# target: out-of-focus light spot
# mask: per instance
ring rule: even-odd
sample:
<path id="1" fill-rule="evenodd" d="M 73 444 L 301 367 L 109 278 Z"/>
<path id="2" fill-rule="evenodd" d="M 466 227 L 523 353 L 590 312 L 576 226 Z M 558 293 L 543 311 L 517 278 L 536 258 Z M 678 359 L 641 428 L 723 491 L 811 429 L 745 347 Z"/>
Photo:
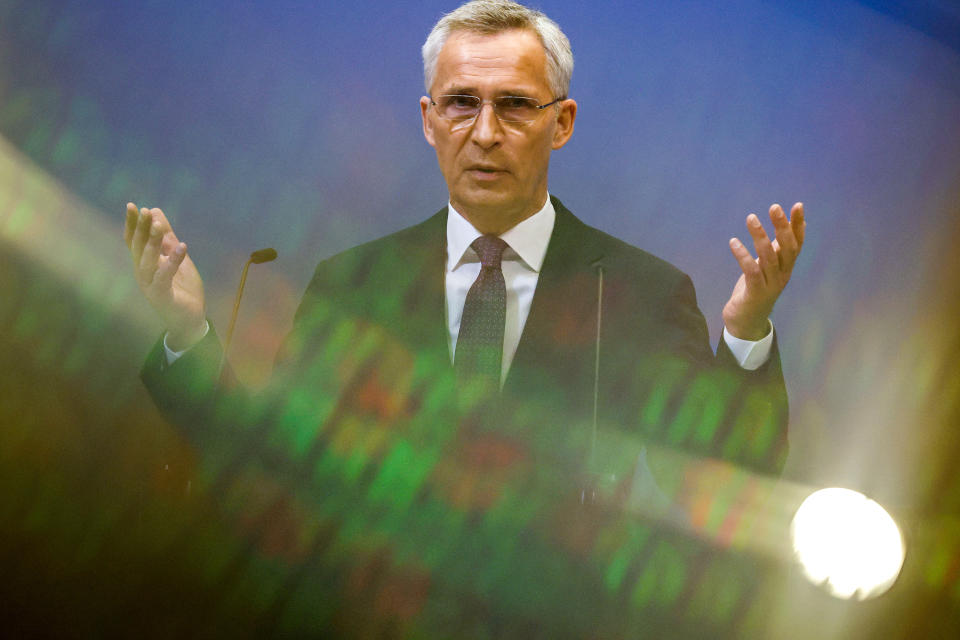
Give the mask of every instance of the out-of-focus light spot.
<path id="1" fill-rule="evenodd" d="M 854 597 L 861 600 L 881 595 L 895 582 L 903 563 L 905 550 L 901 532 L 892 518 L 878 503 L 855 491 L 841 488 L 830 488 L 817 491 L 807 497 L 796 512 L 791 525 L 791 535 L 794 552 L 808 578 L 838 598 L 847 599 Z"/>

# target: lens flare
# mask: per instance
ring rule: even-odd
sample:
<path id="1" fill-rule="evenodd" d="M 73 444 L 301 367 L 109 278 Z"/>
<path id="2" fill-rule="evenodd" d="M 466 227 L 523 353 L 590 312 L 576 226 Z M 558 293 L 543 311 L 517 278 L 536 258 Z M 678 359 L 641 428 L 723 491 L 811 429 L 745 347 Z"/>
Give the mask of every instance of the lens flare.
<path id="1" fill-rule="evenodd" d="M 797 511 L 791 524 L 791 534 L 794 553 L 808 578 L 837 598 L 862 600 L 878 596 L 890 588 L 897 578 L 903 563 L 905 551 L 902 535 L 894 520 L 878 503 L 855 491 L 841 488 L 829 488 L 817 491 L 806 498 Z"/>

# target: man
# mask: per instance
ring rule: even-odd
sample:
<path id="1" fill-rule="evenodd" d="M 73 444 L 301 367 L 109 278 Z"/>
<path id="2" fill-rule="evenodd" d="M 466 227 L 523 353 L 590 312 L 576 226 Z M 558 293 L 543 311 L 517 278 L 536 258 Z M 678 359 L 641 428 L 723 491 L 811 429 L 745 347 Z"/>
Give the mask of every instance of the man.
<path id="1" fill-rule="evenodd" d="M 785 454 L 785 395 L 769 314 L 787 282 L 804 238 L 803 207 L 796 203 L 789 218 L 777 204 L 769 210 L 777 238 L 771 242 L 755 214 L 746 218 L 757 259 L 735 238 L 729 245 L 743 272 L 723 310 L 725 331 L 715 358 L 688 277 L 666 263 L 583 224 L 547 191 L 549 159 L 572 137 L 578 104 L 567 96 L 573 61 L 567 38 L 546 16 L 505 0 L 475 0 L 439 20 L 423 47 L 427 95 L 420 100 L 424 137 L 434 149 L 449 192 L 449 205 L 423 223 L 321 262 L 297 312 L 293 330 L 279 355 L 275 380 L 264 398 L 253 401 L 241 389 L 217 387 L 220 347 L 206 320 L 202 281 L 190 257 L 161 210 L 128 205 L 125 234 L 140 287 L 169 330 L 143 371 L 157 403 L 202 442 L 230 440 L 234 459 L 258 455 L 281 474 L 307 479 L 331 455 L 389 464 L 400 445 L 412 447 L 411 459 L 429 461 L 414 482 L 420 493 L 469 513 L 496 508 L 514 486 L 562 486 L 562 477 L 589 475 L 591 447 L 599 427 L 636 434 L 702 455 L 723 457 L 765 472 L 778 472 Z M 364 461 L 359 477 L 374 495 L 382 474 Z"/>

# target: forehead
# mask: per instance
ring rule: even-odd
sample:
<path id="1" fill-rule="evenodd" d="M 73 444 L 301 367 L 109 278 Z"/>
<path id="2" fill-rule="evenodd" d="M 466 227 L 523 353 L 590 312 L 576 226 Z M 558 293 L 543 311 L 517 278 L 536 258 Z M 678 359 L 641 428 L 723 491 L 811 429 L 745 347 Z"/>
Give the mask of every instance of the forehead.
<path id="1" fill-rule="evenodd" d="M 450 34 L 438 56 L 435 76 L 432 88 L 433 92 L 445 93 L 454 90 L 494 94 L 521 90 L 529 94 L 550 92 L 546 76 L 546 53 L 537 35 L 529 30 L 511 30 L 488 35 L 462 31 L 456 31 Z"/>

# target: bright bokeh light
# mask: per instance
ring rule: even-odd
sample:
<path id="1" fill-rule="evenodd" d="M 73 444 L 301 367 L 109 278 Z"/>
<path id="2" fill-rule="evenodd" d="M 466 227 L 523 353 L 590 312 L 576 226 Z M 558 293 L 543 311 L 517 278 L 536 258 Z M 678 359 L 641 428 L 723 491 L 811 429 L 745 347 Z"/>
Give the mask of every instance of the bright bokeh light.
<path id="1" fill-rule="evenodd" d="M 817 491 L 807 497 L 796 512 L 791 525 L 791 534 L 794 553 L 808 578 L 838 598 L 847 599 L 855 597 L 860 600 L 875 597 L 883 593 L 895 582 L 903 563 L 905 550 L 901 532 L 892 518 L 878 503 L 855 491 L 841 488 L 829 488 Z"/>

